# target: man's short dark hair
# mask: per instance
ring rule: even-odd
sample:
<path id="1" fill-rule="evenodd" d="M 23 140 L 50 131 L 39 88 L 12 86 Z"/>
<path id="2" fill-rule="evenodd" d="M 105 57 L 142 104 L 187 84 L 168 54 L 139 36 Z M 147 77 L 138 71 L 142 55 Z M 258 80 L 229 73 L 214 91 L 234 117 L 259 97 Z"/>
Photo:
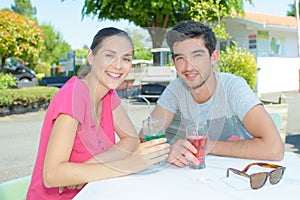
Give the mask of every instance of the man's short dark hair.
<path id="1" fill-rule="evenodd" d="M 208 49 L 210 55 L 212 55 L 213 51 L 216 49 L 216 45 L 217 41 L 215 35 L 210 27 L 198 22 L 191 20 L 187 20 L 189 21 L 181 21 L 170 30 L 167 33 L 166 37 L 167 43 L 172 52 L 173 52 L 173 47 L 174 43 L 183 41 L 187 39 L 196 38 L 201 38 L 204 40 L 206 48 Z"/>

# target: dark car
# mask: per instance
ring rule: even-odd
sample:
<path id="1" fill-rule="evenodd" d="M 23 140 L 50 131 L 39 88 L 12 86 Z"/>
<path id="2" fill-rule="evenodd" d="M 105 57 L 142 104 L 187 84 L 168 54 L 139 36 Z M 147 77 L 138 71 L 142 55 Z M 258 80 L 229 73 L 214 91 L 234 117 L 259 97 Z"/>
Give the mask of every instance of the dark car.
<path id="1" fill-rule="evenodd" d="M 144 70 L 141 76 L 141 82 L 140 93 L 139 97 L 144 98 L 142 97 L 147 98 L 151 100 L 155 100 L 158 99 L 169 83 L 176 79 L 177 75 L 175 68 L 176 67 L 166 66 L 149 66 L 144 69 Z"/>
<path id="2" fill-rule="evenodd" d="M 43 86 L 49 86 L 61 88 L 71 77 L 67 76 L 54 76 L 50 77 L 43 77 L 41 81 L 40 80 L 40 85 Z"/>
<path id="3" fill-rule="evenodd" d="M 10 57 L 6 59 L 5 64 L 3 69 L 5 73 L 9 73 L 13 74 L 16 78 L 18 82 L 18 86 L 19 85 L 23 83 L 31 83 L 30 85 L 32 86 L 37 85 L 37 81 L 36 74 L 33 70 L 24 65 L 18 60 L 14 58 Z"/>
<path id="4" fill-rule="evenodd" d="M 162 93 L 166 87 L 166 86 L 161 84 L 149 83 L 151 84 L 147 84 L 141 85 L 140 91 L 141 95 L 147 98 L 147 97 L 150 98 L 159 98 L 159 97 Z"/>

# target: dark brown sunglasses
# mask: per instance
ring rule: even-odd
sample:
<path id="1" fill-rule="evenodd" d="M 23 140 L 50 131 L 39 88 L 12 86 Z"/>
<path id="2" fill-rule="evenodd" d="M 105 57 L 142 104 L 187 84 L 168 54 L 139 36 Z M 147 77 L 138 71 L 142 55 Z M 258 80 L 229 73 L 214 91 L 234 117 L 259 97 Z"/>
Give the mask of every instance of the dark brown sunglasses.
<path id="1" fill-rule="evenodd" d="M 269 180 L 272 185 L 279 183 L 283 175 L 286 168 L 286 167 L 281 166 L 273 164 L 254 162 L 256 163 L 252 163 L 245 167 L 242 171 L 232 168 L 228 168 L 227 171 L 227 177 L 229 177 L 229 171 L 231 171 L 236 174 L 249 178 L 250 178 L 250 185 L 252 189 L 258 189 L 262 187 L 266 182 L 269 176 Z M 246 173 L 249 168 L 254 165 L 257 165 L 266 168 L 275 168 L 275 169 L 269 172 L 262 172 L 256 173 L 249 175 Z"/>

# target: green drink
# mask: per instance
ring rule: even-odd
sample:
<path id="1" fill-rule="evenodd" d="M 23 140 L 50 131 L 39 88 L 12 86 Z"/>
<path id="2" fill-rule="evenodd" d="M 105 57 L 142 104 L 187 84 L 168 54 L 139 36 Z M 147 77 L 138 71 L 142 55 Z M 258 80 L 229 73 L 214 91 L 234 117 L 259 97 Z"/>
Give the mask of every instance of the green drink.
<path id="1" fill-rule="evenodd" d="M 164 129 L 164 120 L 159 118 L 151 118 L 153 119 L 149 119 L 143 120 L 142 127 L 142 133 L 141 137 L 143 142 L 147 142 L 152 140 L 162 138 L 166 138 L 166 137 Z M 165 165 L 165 161 L 161 161 L 157 163 L 152 166 L 158 167 L 162 167 Z"/>
<path id="2" fill-rule="evenodd" d="M 151 140 L 161 138 L 165 138 L 164 124 L 164 120 L 159 118 L 151 118 L 153 119 L 149 119 L 143 120 L 141 134 L 142 141 L 146 142 Z"/>
<path id="3" fill-rule="evenodd" d="M 144 139 L 146 142 L 154 139 L 165 138 L 166 137 L 163 131 L 156 133 L 147 133 L 150 135 L 144 135 Z"/>

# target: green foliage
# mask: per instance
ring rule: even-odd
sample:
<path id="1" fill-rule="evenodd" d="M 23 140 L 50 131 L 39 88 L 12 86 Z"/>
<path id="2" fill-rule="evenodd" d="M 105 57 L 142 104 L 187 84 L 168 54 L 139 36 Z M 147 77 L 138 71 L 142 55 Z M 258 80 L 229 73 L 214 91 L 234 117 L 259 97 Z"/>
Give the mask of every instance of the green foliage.
<path id="1" fill-rule="evenodd" d="M 13 11 L 22 15 L 28 18 L 33 19 L 37 12 L 37 11 L 36 7 L 33 7 L 30 0 L 14 0 L 15 5 L 12 5 L 11 7 L 12 11 Z"/>
<path id="2" fill-rule="evenodd" d="M 85 3 L 82 12 L 83 15 L 88 15 L 92 14 L 100 19 L 108 19 L 112 20 L 127 19 L 133 22 L 138 26 L 145 27 L 154 27 L 167 28 L 172 26 L 180 20 L 188 19 L 188 0 L 177 1 L 169 0 L 148 0 L 150 1 L 118 0 L 113 1 L 107 0 L 85 0 Z"/>
<path id="3" fill-rule="evenodd" d="M 144 38 L 142 34 L 139 33 L 137 29 L 132 30 L 128 29 L 126 29 L 126 31 L 129 35 L 131 38 L 134 45 L 135 50 L 136 49 L 140 49 L 144 48 L 143 38 Z"/>
<path id="4" fill-rule="evenodd" d="M 237 75 L 243 77 L 246 81 L 252 90 L 253 89 L 254 89 L 256 83 L 257 65 L 254 55 L 249 52 L 245 49 L 238 48 L 237 45 L 235 45 L 231 47 L 227 47 L 226 51 L 221 51 L 220 57 L 219 60 L 219 65 L 217 69 L 218 70 L 222 72 L 225 72 Z"/>
<path id="5" fill-rule="evenodd" d="M 81 49 L 76 49 L 75 51 L 75 55 L 76 59 L 86 59 L 87 58 L 88 50 L 90 48 L 83 48 Z"/>
<path id="6" fill-rule="evenodd" d="M 41 63 L 37 63 L 34 68 L 34 71 L 37 73 L 45 74 L 45 76 L 50 76 L 50 73 L 51 65 L 45 62 L 39 62 Z"/>
<path id="7" fill-rule="evenodd" d="M 0 107 L 7 106 L 21 105 L 25 106 L 32 105 L 35 103 L 39 103 L 50 102 L 59 89 L 60 88 L 52 87 L 43 87 L 40 86 L 36 87 L 32 87 L 17 89 L 8 89 L 0 90 Z"/>
<path id="8" fill-rule="evenodd" d="M 287 11 L 287 16 L 290 16 L 295 17 L 296 16 L 296 12 L 295 1 L 293 4 L 289 4 L 290 10 Z M 298 9 L 300 6 L 300 0 L 298 3 Z M 299 11 L 300 13 L 300 8 Z"/>
<path id="9" fill-rule="evenodd" d="M 188 9 L 189 0 L 173 1 L 175 0 L 151 0 L 147 1 L 119 0 L 112 1 L 108 0 L 85 0 L 85 3 L 81 13 L 84 15 L 91 15 L 95 16 L 99 19 L 103 19 L 116 20 L 124 19 L 128 20 L 138 26 L 146 28 L 151 36 L 153 44 L 153 48 L 161 47 L 163 41 L 165 37 L 166 29 L 174 25 L 182 20 L 186 20 L 190 19 L 188 14 L 189 8 Z"/>
<path id="10" fill-rule="evenodd" d="M 219 3 L 223 0 L 206 0 L 208 1 L 204 1 L 198 2 L 200 1 L 194 1 L 190 13 L 191 16 L 193 20 L 199 21 L 211 27 L 213 30 L 215 34 L 218 39 L 223 39 L 225 40 L 231 36 L 226 32 L 226 30 L 225 25 L 223 21 L 220 21 L 224 18 L 228 17 L 229 14 L 227 9 L 225 5 Z M 218 23 L 213 23 L 215 21 Z"/>
<path id="11" fill-rule="evenodd" d="M 17 84 L 16 80 L 17 81 L 14 75 L 7 73 L 0 73 L 0 90 L 7 89 L 13 87 L 17 85 Z"/>
<path id="12" fill-rule="evenodd" d="M 70 45 L 64 41 L 61 33 L 55 31 L 51 25 L 46 24 L 42 24 L 41 28 L 37 26 L 36 11 L 36 7 L 32 6 L 30 0 L 14 0 L 15 5 L 11 5 L 12 12 L 8 10 L 2 10 L 0 16 L 0 58 L 2 55 L 2 65 L 5 57 L 16 57 L 25 62 L 27 66 L 34 69 L 38 69 L 45 67 L 45 63 L 51 64 L 58 64 L 61 55 L 71 50 Z M 40 36 L 38 39 L 35 32 L 39 32 Z M 49 74 L 45 68 L 42 73 Z M 7 18 L 2 18 L 2 16 L 7 15 Z M 6 21 L 3 25 L 1 20 Z M 13 44 L 17 47 L 12 48 Z M 38 64 L 41 60 L 42 64 Z M 34 50 L 35 47 L 38 51 Z"/>
<path id="13" fill-rule="evenodd" d="M 174 63 L 172 62 L 168 63 L 167 62 L 166 66 L 173 67 L 174 65 Z"/>
<path id="14" fill-rule="evenodd" d="M 126 29 L 126 31 L 129 35 L 131 38 L 134 45 L 134 59 L 152 60 L 152 56 L 151 49 L 145 49 L 145 45 L 143 40 L 146 38 L 142 35 L 142 34 L 137 31 L 139 30 L 132 30 Z"/>
<path id="15" fill-rule="evenodd" d="M 43 50 L 44 46 L 43 44 L 44 40 L 43 32 L 38 26 L 35 22 L 19 14 L 6 10 L 1 10 L 0 13 L 0 57 L 2 57 L 2 65 L 4 60 L 8 57 L 15 57 L 21 60 L 27 60 L 33 58 L 37 58 L 41 51 Z"/>
<path id="16" fill-rule="evenodd" d="M 135 49 L 134 55 L 134 59 L 150 60 L 152 59 L 152 56 L 151 49 L 148 49 L 142 48 L 140 49 Z"/>
<path id="17" fill-rule="evenodd" d="M 99 19 L 119 20 L 124 19 L 128 20 L 138 26 L 147 28 L 153 43 L 153 48 L 160 47 L 165 37 L 166 29 L 171 27 L 178 23 L 179 21 L 191 19 L 190 12 L 193 7 L 198 1 L 194 0 L 181 0 L 177 1 L 171 0 L 149 0 L 145 1 L 129 0 L 85 0 L 84 6 L 82 10 L 82 14 L 95 16 Z M 231 13 L 233 10 L 239 13 L 243 11 L 244 2 L 248 2 L 252 3 L 252 0 L 221 0 L 220 4 L 225 6 L 226 10 L 226 13 Z M 212 2 L 209 0 L 203 0 L 200 2 Z M 216 4 L 214 0 L 212 3 Z M 214 14 L 211 12 L 207 14 Z M 215 21 L 215 18 L 211 18 Z"/>
<path id="18" fill-rule="evenodd" d="M 45 49 L 40 55 L 40 59 L 44 62 L 49 63 L 50 65 L 59 63 L 60 56 L 71 50 L 71 48 L 69 44 L 63 40 L 62 34 L 59 32 L 55 31 L 53 26 L 49 24 L 43 24 L 42 23 L 41 28 L 44 32 L 45 39 L 44 43 Z"/>

